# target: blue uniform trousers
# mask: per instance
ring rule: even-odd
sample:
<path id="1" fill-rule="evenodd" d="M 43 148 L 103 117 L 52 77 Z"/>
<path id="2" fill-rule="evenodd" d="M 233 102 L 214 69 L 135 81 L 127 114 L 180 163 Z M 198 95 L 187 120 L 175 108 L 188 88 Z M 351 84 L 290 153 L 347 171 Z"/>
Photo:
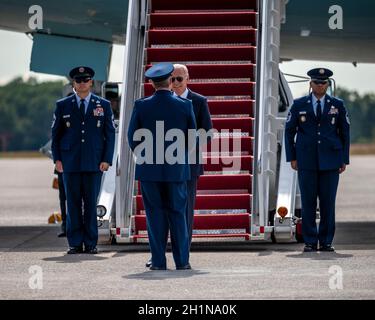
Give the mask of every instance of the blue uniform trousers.
<path id="1" fill-rule="evenodd" d="M 318 170 L 300 170 L 299 168 L 298 173 L 299 184 L 301 193 L 302 211 L 302 232 L 305 244 L 317 245 L 319 240 L 319 246 L 329 245 L 332 244 L 335 231 L 335 203 L 337 190 L 339 179 L 339 174 L 338 170 L 328 170 L 324 171 Z M 320 224 L 317 230 L 316 220 L 317 198 L 319 198 L 320 216 Z"/>
<path id="2" fill-rule="evenodd" d="M 96 247 L 98 238 L 97 215 L 96 206 L 101 184 L 102 172 L 79 172 L 75 173 L 64 173 L 63 176 L 67 200 L 67 238 L 70 247 L 80 247 L 84 244 L 86 248 L 92 248 Z"/>
<path id="3" fill-rule="evenodd" d="M 152 266 L 166 269 L 166 257 L 165 255 L 168 237 L 168 231 L 170 230 L 173 258 L 177 267 L 182 267 L 187 265 L 189 261 L 189 251 L 188 234 L 186 222 L 186 208 L 187 204 L 186 187 L 186 182 L 158 182 L 142 181 L 141 186 L 142 196 L 147 218 L 147 227 L 152 259 Z"/>
<path id="4" fill-rule="evenodd" d="M 187 206 L 186 215 L 187 227 L 189 238 L 189 252 L 192 240 L 192 236 L 194 220 L 194 210 L 196 197 L 197 189 L 197 184 L 199 177 L 200 176 L 192 176 L 191 180 L 187 180 Z"/>

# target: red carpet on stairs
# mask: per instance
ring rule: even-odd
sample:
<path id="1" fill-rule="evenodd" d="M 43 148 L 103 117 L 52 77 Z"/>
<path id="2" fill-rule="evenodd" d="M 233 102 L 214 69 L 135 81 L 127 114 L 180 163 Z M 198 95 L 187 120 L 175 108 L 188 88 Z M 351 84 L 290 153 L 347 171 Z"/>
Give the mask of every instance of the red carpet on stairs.
<path id="1" fill-rule="evenodd" d="M 145 52 L 145 71 L 154 63 L 161 62 L 183 63 L 188 66 L 190 78 L 189 88 L 207 97 L 214 128 L 218 131 L 225 130 L 228 138 L 220 141 L 220 134 L 214 138 L 203 155 L 205 174 L 199 178 L 194 221 L 194 238 L 231 237 L 239 237 L 250 240 L 250 219 L 252 203 L 252 185 L 254 122 L 254 96 L 256 60 L 257 18 L 256 0 L 183 0 L 174 2 L 159 0 L 152 0 Z M 147 238 L 146 219 L 138 182 L 138 195 L 134 196 L 136 214 L 132 217 L 134 238 Z M 144 96 L 153 95 L 151 83 L 143 83 Z M 241 136 L 227 135 L 234 130 L 241 130 Z M 215 147 L 228 145 L 227 151 Z M 241 150 L 233 148 L 241 141 Z M 237 165 L 233 170 L 232 161 Z"/>

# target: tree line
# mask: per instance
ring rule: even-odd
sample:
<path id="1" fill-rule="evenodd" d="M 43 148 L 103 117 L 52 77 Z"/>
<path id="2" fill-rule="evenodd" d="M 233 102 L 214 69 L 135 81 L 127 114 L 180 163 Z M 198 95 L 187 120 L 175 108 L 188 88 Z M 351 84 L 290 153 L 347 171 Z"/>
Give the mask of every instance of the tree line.
<path id="1" fill-rule="evenodd" d="M 62 81 L 44 82 L 39 83 L 33 77 L 25 81 L 21 78 L 17 78 L 12 81 L 0 87 L 0 151 L 37 150 L 50 139 L 52 118 L 56 100 L 62 97 L 64 83 Z M 343 88 L 338 88 L 335 95 L 344 100 L 345 104 L 350 116 L 351 124 L 351 139 L 352 143 L 375 143 L 375 94 L 371 93 L 361 95 L 355 91 L 351 91 Z"/>

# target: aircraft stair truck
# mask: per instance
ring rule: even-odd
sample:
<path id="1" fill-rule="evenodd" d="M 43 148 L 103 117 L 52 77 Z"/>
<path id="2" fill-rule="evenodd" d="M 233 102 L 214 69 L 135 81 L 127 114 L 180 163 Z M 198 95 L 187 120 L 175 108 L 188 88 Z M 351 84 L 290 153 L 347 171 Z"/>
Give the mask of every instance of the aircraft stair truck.
<path id="1" fill-rule="evenodd" d="M 152 64 L 165 61 L 187 64 L 189 71 L 191 89 L 207 97 L 214 128 L 218 131 L 203 154 L 205 174 L 199 178 L 195 212 L 193 238 L 239 238 L 247 240 L 264 240 L 289 241 L 295 238 L 296 222 L 294 215 L 296 192 L 296 176 L 285 161 L 283 146 L 283 127 L 287 110 L 292 101 L 288 85 L 279 69 L 280 24 L 285 14 L 285 1 L 275 0 L 236 0 L 228 1 L 206 0 L 183 0 L 176 2 L 157 0 L 146 1 L 129 0 L 124 67 L 124 76 L 115 160 L 113 170 L 107 173 L 109 182 L 112 186 L 106 194 L 106 201 L 98 202 L 98 213 L 105 215 L 100 218 L 100 235 L 120 243 L 147 240 L 146 220 L 139 182 L 134 180 L 135 163 L 126 136 L 134 102 L 137 98 L 153 95 L 152 85 L 144 79 L 144 73 Z M 225 152 L 213 149 L 213 145 L 219 142 L 228 146 Z M 232 162 L 238 164 L 234 171 L 227 164 Z"/>

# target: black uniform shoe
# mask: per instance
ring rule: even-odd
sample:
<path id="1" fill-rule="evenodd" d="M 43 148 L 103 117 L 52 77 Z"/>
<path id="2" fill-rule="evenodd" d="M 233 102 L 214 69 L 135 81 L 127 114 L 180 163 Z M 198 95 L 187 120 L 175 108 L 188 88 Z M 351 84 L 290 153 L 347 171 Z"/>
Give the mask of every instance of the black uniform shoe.
<path id="1" fill-rule="evenodd" d="M 309 244 L 306 244 L 304 248 L 303 252 L 315 252 L 317 251 L 317 247 L 313 245 Z"/>
<path id="2" fill-rule="evenodd" d="M 152 265 L 152 259 L 150 258 L 146 263 L 146 265 L 145 263 L 146 268 L 150 268 Z"/>
<path id="3" fill-rule="evenodd" d="M 319 247 L 319 251 L 326 252 L 334 252 L 335 250 L 336 249 L 332 246 L 330 245 L 324 245 Z"/>
<path id="4" fill-rule="evenodd" d="M 62 232 L 58 234 L 59 239 L 60 238 L 63 237 L 66 237 L 66 232 Z"/>
<path id="5" fill-rule="evenodd" d="M 67 250 L 67 254 L 78 254 L 83 253 L 82 247 L 70 247 L 68 251 Z"/>
<path id="6" fill-rule="evenodd" d="M 188 270 L 192 269 L 190 263 L 187 264 L 187 265 L 180 267 L 176 267 L 176 270 Z"/>
<path id="7" fill-rule="evenodd" d="M 150 268 L 150 270 L 166 270 L 166 267 L 155 267 L 151 265 Z"/>
<path id="8" fill-rule="evenodd" d="M 91 254 L 97 254 L 98 252 L 97 248 L 95 247 L 91 247 L 93 248 L 85 248 L 85 249 L 84 253 Z"/>

